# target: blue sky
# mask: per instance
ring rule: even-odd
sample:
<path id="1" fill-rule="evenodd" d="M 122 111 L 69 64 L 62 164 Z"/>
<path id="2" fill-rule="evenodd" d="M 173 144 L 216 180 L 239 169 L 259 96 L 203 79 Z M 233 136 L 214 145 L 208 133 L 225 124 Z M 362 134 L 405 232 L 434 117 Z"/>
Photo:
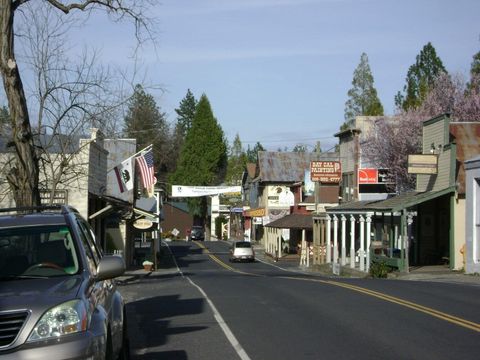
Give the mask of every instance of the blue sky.
<path id="1" fill-rule="evenodd" d="M 230 143 L 238 132 L 245 148 L 259 142 L 270 151 L 286 147 L 291 150 L 297 143 L 306 144 L 311 150 L 318 139 L 325 151 L 336 143 L 335 134 L 344 120 L 344 108 L 354 71 L 359 63 L 361 52 L 367 53 L 379 96 L 387 115 L 394 113 L 394 95 L 404 87 L 406 73 L 425 43 L 431 42 L 449 72 L 468 74 L 473 55 L 480 50 L 480 0 L 188 0 L 162 0 L 160 4 L 148 14 L 156 20 L 157 45 L 145 44 L 140 53 L 141 68 L 148 83 L 162 86 L 163 91 L 151 91 L 161 109 L 168 114 L 168 121 L 175 122 L 175 110 L 189 87 L 197 99 L 204 93 L 208 96 L 214 113 Z M 100 17 L 93 16 L 81 36 L 91 45 L 100 49 L 105 62 L 123 67 L 133 66 L 129 56 L 134 45 L 133 29 L 129 23 L 113 24 Z"/>

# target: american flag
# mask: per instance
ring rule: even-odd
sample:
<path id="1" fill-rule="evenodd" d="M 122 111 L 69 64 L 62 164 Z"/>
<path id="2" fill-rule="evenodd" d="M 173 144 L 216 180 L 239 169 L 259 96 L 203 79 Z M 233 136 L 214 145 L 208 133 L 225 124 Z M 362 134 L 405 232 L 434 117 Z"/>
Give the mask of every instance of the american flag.
<path id="1" fill-rule="evenodd" d="M 154 170 L 153 153 L 152 149 L 151 149 L 144 153 L 140 156 L 136 157 L 136 161 L 139 168 L 143 186 L 144 188 L 148 189 L 156 183 L 156 179 L 154 175 Z"/>

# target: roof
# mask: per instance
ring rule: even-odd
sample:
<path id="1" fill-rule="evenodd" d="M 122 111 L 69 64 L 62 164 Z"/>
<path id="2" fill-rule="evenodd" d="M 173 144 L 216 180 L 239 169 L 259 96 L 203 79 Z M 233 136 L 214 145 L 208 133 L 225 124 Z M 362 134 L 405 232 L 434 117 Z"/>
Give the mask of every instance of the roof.
<path id="1" fill-rule="evenodd" d="M 303 214 L 293 213 L 295 214 L 290 214 L 269 223 L 264 226 L 267 227 L 288 229 L 313 229 L 313 219 L 311 214 Z"/>
<path id="2" fill-rule="evenodd" d="M 310 169 L 310 162 L 319 160 L 328 161 L 339 161 L 339 154 L 335 152 L 315 153 L 301 152 L 280 152 L 258 151 L 258 165 L 259 175 L 254 181 L 271 182 L 275 182 L 279 183 L 284 182 L 303 182 L 305 175 L 305 170 Z"/>
<path id="3" fill-rule="evenodd" d="M 327 213 L 357 212 L 367 212 L 371 211 L 386 212 L 394 212 L 409 208 L 422 203 L 439 197 L 448 194 L 455 192 L 455 187 L 450 187 L 442 190 L 436 191 L 416 192 L 414 191 L 401 194 L 384 200 L 368 201 L 359 201 L 342 204 L 338 206 L 327 208 Z"/>

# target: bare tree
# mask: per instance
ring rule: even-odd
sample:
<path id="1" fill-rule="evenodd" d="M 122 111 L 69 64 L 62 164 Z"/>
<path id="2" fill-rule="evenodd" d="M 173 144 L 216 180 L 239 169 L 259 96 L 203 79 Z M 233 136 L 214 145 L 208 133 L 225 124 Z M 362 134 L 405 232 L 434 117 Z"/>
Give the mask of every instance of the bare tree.
<path id="1" fill-rule="evenodd" d="M 0 0 L 0 70 L 7 99 L 11 123 L 11 140 L 8 145 L 13 148 L 15 155 L 13 165 L 7 175 L 8 182 L 17 206 L 27 206 L 40 204 L 39 182 L 39 154 L 35 146 L 43 147 L 40 142 L 36 143 L 27 101 L 20 71 L 17 63 L 15 50 L 15 17 L 29 0 Z M 106 11 L 115 22 L 127 18 L 133 20 L 135 27 L 135 34 L 140 43 L 144 39 L 142 30 L 146 30 L 149 35 L 149 21 L 144 12 L 154 1 L 128 0 L 87 0 L 74 2 L 57 0 L 43 0 L 40 5 L 60 10 L 64 15 L 76 11 L 87 12 L 101 10 Z M 68 81 L 72 87 L 72 96 L 81 92 L 74 86 L 85 86 L 84 90 L 94 90 L 87 84 L 77 84 L 72 76 Z M 61 122 L 47 124 L 50 126 L 61 128 L 66 126 L 58 107 L 56 115 L 60 115 Z M 82 65 L 76 70 L 76 74 L 85 74 L 87 68 Z M 51 95 L 45 93 L 39 95 L 39 102 Z M 69 114 L 74 113 L 80 106 L 69 109 Z M 46 124 L 42 119 L 42 124 L 39 128 L 40 132 Z M 47 49 L 43 55 L 50 54 L 51 49 Z M 76 130 L 75 125 L 69 130 Z M 91 122 L 97 119 L 90 117 Z M 39 113 L 46 109 L 41 108 Z M 70 93 L 68 89 L 64 94 Z M 43 81 L 40 77 L 37 81 Z"/>
<path id="2" fill-rule="evenodd" d="M 82 150 L 79 146 L 79 139 L 89 132 L 90 128 L 101 128 L 102 132 L 112 134 L 117 125 L 111 119 L 119 119 L 118 108 L 125 101 L 121 92 L 114 86 L 122 81 L 107 67 L 99 65 L 96 51 L 85 50 L 73 60 L 68 54 L 68 29 L 78 26 L 78 21 L 74 18 L 65 19 L 60 13 L 51 7 L 47 7 L 27 4 L 21 13 L 25 26 L 18 31 L 23 41 L 23 46 L 20 50 L 23 62 L 26 66 L 24 73 L 28 72 L 32 84 L 27 90 L 30 113 L 32 117 L 32 129 L 39 158 L 39 189 L 50 192 L 50 202 L 53 201 L 57 190 L 67 187 L 74 182 L 80 185 L 79 179 L 86 176 L 86 164 L 80 162 Z"/>

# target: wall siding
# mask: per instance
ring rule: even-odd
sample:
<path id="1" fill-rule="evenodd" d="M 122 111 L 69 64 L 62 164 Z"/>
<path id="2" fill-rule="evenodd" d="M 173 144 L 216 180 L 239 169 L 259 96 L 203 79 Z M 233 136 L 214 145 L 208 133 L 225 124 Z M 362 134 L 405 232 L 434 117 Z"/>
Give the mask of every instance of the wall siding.
<path id="1" fill-rule="evenodd" d="M 440 120 L 424 126 L 423 131 L 423 154 L 431 154 L 431 146 L 433 143 L 438 154 L 438 172 L 434 175 L 421 174 L 417 175 L 417 191 L 435 191 L 444 189 L 452 185 L 450 182 L 451 161 L 452 151 L 450 148 L 445 149 L 445 136 L 447 118 L 441 118 Z M 440 149 L 437 147 L 441 145 Z"/>

